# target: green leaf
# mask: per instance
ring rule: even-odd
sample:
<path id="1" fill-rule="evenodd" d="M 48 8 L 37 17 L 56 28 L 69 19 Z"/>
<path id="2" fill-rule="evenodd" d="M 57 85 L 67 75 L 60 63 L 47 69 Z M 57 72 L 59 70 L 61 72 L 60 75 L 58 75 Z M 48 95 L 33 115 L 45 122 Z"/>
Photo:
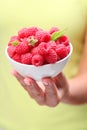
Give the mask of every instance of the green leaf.
<path id="1" fill-rule="evenodd" d="M 30 45 L 31 44 L 33 47 L 35 44 L 36 43 L 39 41 L 32 36 L 31 38 L 27 39 Z"/>
<path id="2" fill-rule="evenodd" d="M 54 41 L 55 41 L 66 33 L 65 32 L 66 29 L 64 29 L 53 33 L 51 37 L 51 40 Z"/>
<path id="3" fill-rule="evenodd" d="M 17 40 L 10 43 L 13 45 L 14 46 L 18 45 L 18 41 Z"/>

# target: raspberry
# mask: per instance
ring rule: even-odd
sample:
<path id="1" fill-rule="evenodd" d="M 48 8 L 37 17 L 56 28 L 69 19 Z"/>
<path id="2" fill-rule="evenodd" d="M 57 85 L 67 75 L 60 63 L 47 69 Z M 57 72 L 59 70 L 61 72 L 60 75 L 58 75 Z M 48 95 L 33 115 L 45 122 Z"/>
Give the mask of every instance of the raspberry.
<path id="1" fill-rule="evenodd" d="M 30 53 L 25 53 L 27 54 L 22 54 L 21 57 L 21 63 L 26 64 L 31 64 L 32 56 L 32 54 Z"/>
<path id="2" fill-rule="evenodd" d="M 29 28 L 25 28 L 21 29 L 18 33 L 18 36 L 21 38 L 25 38 L 26 36 L 26 38 L 30 36 L 35 36 L 35 35 L 38 30 L 38 28 L 36 27 L 31 27 Z"/>
<path id="3" fill-rule="evenodd" d="M 36 48 L 32 48 L 30 53 L 33 55 L 39 54 L 38 49 L 38 47 L 34 47 Z"/>
<path id="4" fill-rule="evenodd" d="M 47 42 L 41 42 L 38 47 L 39 53 L 42 55 L 47 54 L 47 53 L 49 49 L 53 49 L 56 50 L 56 43 L 54 41 L 51 41 Z"/>
<path id="5" fill-rule="evenodd" d="M 64 35 L 59 38 L 60 43 L 61 43 L 67 46 L 68 44 L 69 46 L 69 40 L 67 36 Z"/>
<path id="6" fill-rule="evenodd" d="M 60 30 L 56 27 L 52 27 L 49 32 L 51 34 L 57 31 L 58 31 Z"/>
<path id="7" fill-rule="evenodd" d="M 55 50 L 51 49 L 49 50 L 48 51 L 48 52 L 45 56 L 45 58 L 48 64 L 49 63 L 53 63 L 57 62 L 57 54 Z"/>
<path id="8" fill-rule="evenodd" d="M 20 39 L 26 37 L 27 37 L 27 28 L 22 28 L 22 29 L 18 31 L 18 35 Z"/>
<path id="9" fill-rule="evenodd" d="M 45 42 L 41 42 L 38 47 L 38 50 L 41 55 L 43 55 L 47 53 L 47 48 L 48 50 L 47 45 L 47 43 Z"/>
<path id="10" fill-rule="evenodd" d="M 10 38 L 10 42 L 16 41 L 19 40 L 18 37 L 19 36 L 13 36 Z"/>
<path id="11" fill-rule="evenodd" d="M 12 57 L 13 57 L 16 51 L 16 47 L 12 45 L 10 45 L 9 47 L 8 45 L 7 51 L 9 56 Z"/>
<path id="12" fill-rule="evenodd" d="M 19 54 L 16 53 L 12 58 L 14 60 L 18 62 L 21 62 L 21 58 Z"/>
<path id="13" fill-rule="evenodd" d="M 68 51 L 66 46 L 62 44 L 59 44 L 57 47 L 56 52 L 58 56 L 62 59 L 68 55 Z"/>
<path id="14" fill-rule="evenodd" d="M 68 44 L 67 49 L 69 55 L 70 50 L 70 46 Z"/>
<path id="15" fill-rule="evenodd" d="M 41 55 L 37 54 L 38 55 L 34 55 L 32 58 L 32 64 L 36 66 L 40 66 L 44 64 L 44 59 Z"/>
<path id="16" fill-rule="evenodd" d="M 48 42 L 51 38 L 50 34 L 48 32 L 40 30 L 41 31 L 37 31 L 36 34 L 36 39 L 38 39 L 38 41 L 43 42 Z"/>
<path id="17" fill-rule="evenodd" d="M 60 42 L 58 38 L 56 41 L 55 41 L 57 45 L 61 43 Z"/>
<path id="18" fill-rule="evenodd" d="M 21 54 L 23 54 L 29 52 L 31 48 L 31 46 L 29 46 L 27 41 L 26 40 L 25 38 L 23 41 L 19 43 L 16 47 L 16 53 Z"/>
<path id="19" fill-rule="evenodd" d="M 47 48 L 49 49 L 53 49 L 56 50 L 56 42 L 54 41 L 49 41 L 47 44 Z"/>
<path id="20" fill-rule="evenodd" d="M 39 45 L 37 44 L 39 44 L 37 39 L 33 36 L 29 36 L 27 39 L 27 41 L 29 44 L 30 45 L 34 47 Z"/>
<path id="21" fill-rule="evenodd" d="M 31 27 L 27 29 L 27 36 L 35 36 L 36 33 L 39 29 L 36 27 Z"/>
<path id="22" fill-rule="evenodd" d="M 9 44 L 8 42 L 8 46 L 13 45 L 14 42 L 17 43 L 19 42 L 18 36 L 12 36 L 10 39 Z"/>

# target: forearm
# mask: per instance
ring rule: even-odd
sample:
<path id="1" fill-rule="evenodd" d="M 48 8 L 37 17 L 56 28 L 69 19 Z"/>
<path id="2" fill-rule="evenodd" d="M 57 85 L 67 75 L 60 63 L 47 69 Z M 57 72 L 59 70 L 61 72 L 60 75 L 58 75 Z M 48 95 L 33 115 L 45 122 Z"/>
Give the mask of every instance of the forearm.
<path id="1" fill-rule="evenodd" d="M 82 54 L 80 62 L 78 68 L 79 66 L 79 70 L 77 76 L 73 78 L 68 81 L 69 85 L 69 91 L 66 95 L 65 99 L 62 101 L 70 104 L 80 104 L 87 103 L 87 33 L 86 31 L 85 39 L 84 44 L 85 42 L 84 47 L 84 49 Z"/>
<path id="2" fill-rule="evenodd" d="M 84 75 L 79 75 L 72 79 L 71 79 L 68 81 L 69 85 L 69 90 L 67 94 L 65 96 L 63 100 L 64 103 L 72 104 L 77 105 L 87 103 L 87 74 L 82 74 Z"/>

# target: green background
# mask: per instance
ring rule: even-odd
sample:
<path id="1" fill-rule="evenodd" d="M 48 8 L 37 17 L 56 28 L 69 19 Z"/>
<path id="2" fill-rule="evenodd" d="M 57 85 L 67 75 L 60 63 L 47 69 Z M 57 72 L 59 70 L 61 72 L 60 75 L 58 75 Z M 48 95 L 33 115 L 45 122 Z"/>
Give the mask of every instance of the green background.
<path id="1" fill-rule="evenodd" d="M 78 1 L 82 7 L 83 4 L 81 4 L 81 0 L 28 0 L 4 0 L 2 1 L 0 0 L 0 128 L 2 128 L 8 130 L 50 130 L 59 130 L 71 130 L 87 130 L 87 111 L 87 105 L 81 106 L 72 106 L 60 104 L 59 106 L 53 109 L 46 107 L 41 107 L 36 104 L 33 100 L 31 100 L 27 94 L 17 81 L 10 73 L 10 72 L 12 68 L 7 59 L 5 55 L 5 49 L 11 36 L 16 35 L 18 30 L 24 27 L 35 26 L 42 27 L 40 28 L 48 29 L 52 27 L 53 26 L 57 26 L 61 28 L 67 28 L 68 25 L 68 29 L 66 32 L 70 38 L 72 43 L 77 43 L 78 47 L 76 50 L 74 49 L 78 54 L 74 58 L 77 62 L 73 62 L 73 64 L 78 64 L 77 63 L 80 56 L 79 55 L 80 51 L 82 47 L 79 43 L 82 42 L 82 37 L 84 32 L 85 24 L 84 19 L 83 21 L 84 16 L 83 12 L 84 8 L 80 8 L 82 9 L 81 11 L 78 5 Z M 71 66 L 73 67 L 68 68 L 68 72 L 72 73 L 76 72 L 77 68 L 73 68 L 74 65 Z M 78 33 L 76 31 L 77 29 Z M 84 23 L 84 28 L 83 26 Z"/>

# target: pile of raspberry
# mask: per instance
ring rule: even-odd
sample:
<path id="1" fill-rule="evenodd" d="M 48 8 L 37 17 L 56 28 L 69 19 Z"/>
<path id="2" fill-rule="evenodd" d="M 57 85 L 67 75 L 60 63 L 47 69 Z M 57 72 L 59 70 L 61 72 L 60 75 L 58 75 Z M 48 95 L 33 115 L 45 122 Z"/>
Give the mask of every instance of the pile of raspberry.
<path id="1" fill-rule="evenodd" d="M 37 27 L 31 27 L 27 28 L 24 28 L 18 31 L 18 35 L 16 36 L 12 36 L 9 41 L 7 51 L 9 56 L 14 60 L 18 62 L 23 64 L 39 66 L 47 64 L 52 64 L 64 58 L 69 54 L 70 50 L 69 38 L 65 35 L 64 36 L 64 31 L 59 30 L 57 27 L 53 27 L 48 31 L 42 29 Z"/>

